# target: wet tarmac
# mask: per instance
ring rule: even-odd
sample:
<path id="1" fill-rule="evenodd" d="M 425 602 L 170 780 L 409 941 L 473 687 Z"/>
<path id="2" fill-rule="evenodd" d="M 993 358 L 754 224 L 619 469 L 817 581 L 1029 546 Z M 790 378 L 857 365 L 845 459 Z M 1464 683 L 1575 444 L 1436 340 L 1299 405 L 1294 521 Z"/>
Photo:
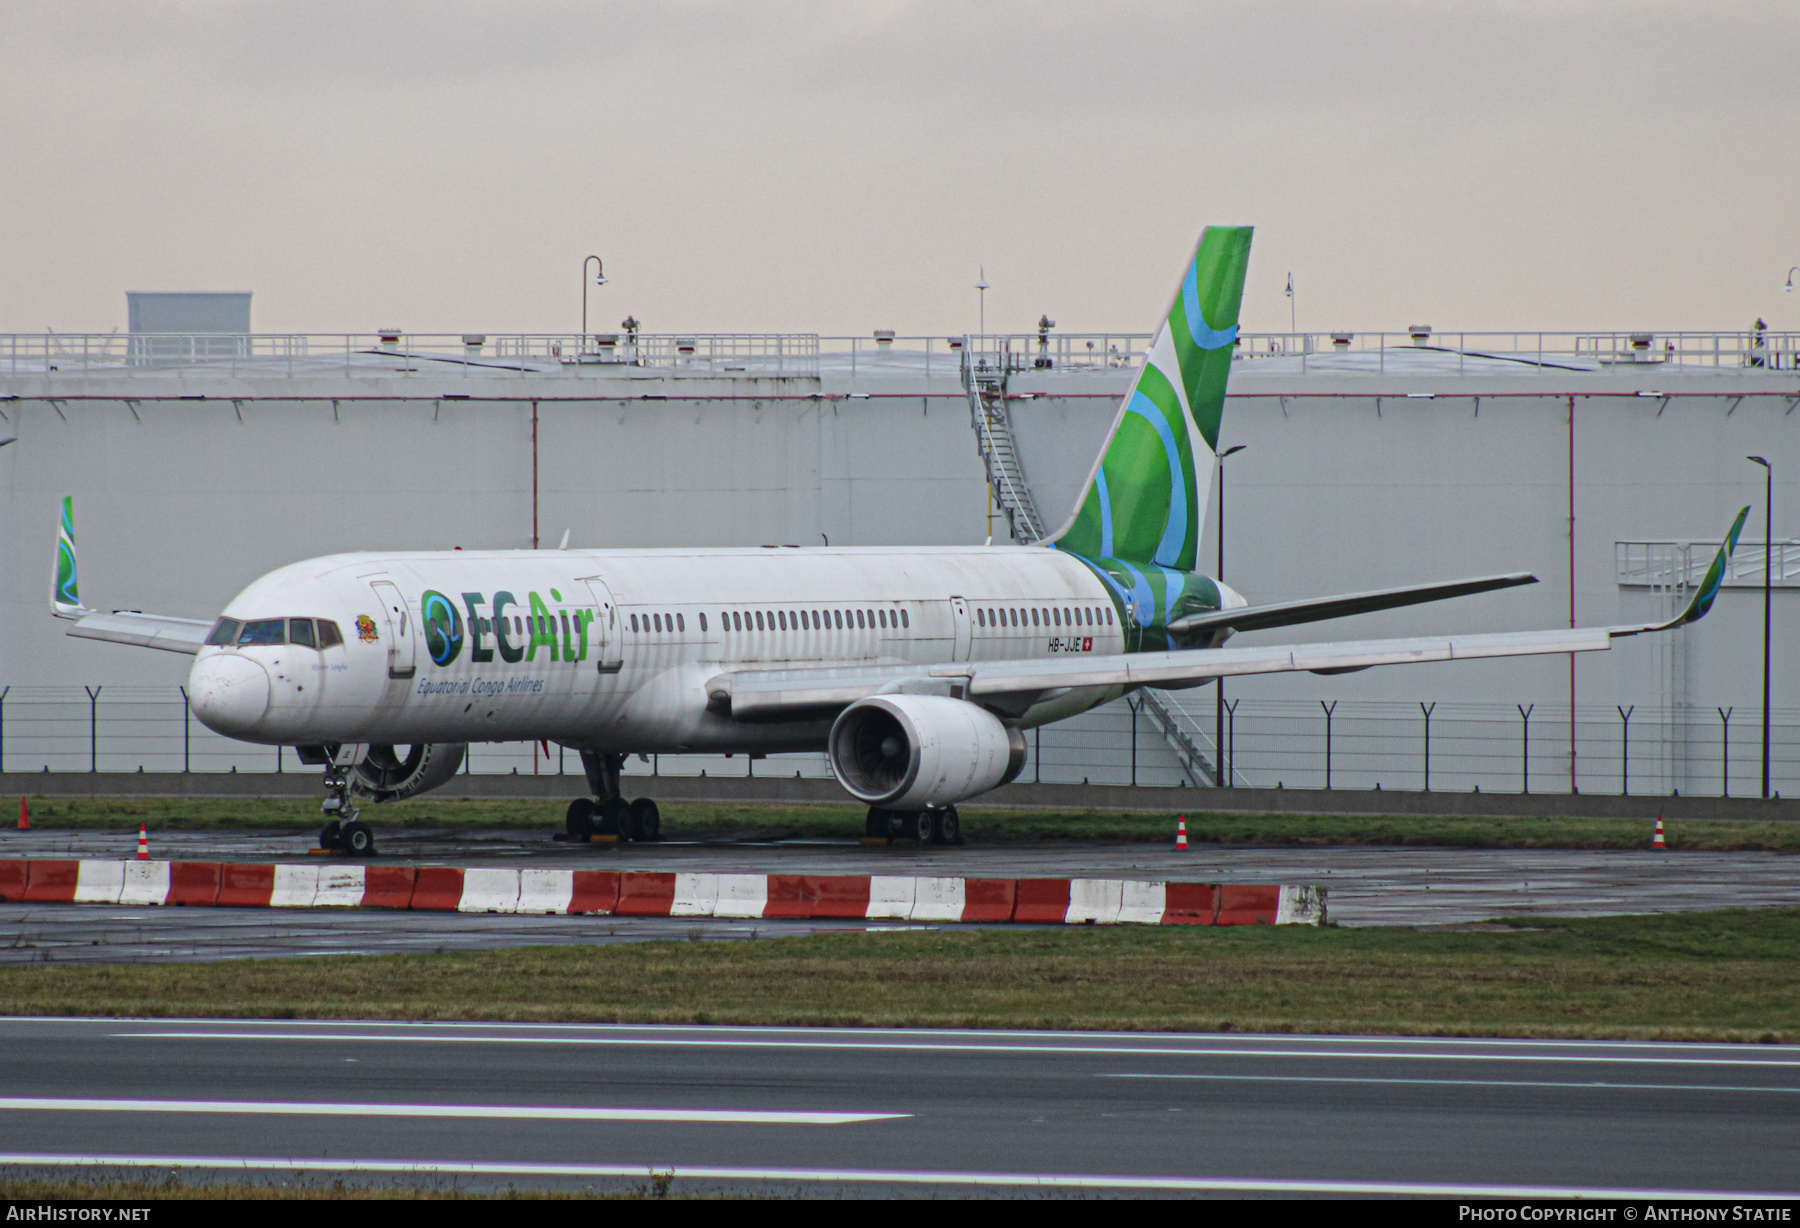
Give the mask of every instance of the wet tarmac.
<path id="1" fill-rule="evenodd" d="M 1181 854 L 1161 844 L 1032 844 L 935 848 L 904 844 L 866 846 L 854 840 L 662 842 L 636 845 L 566 844 L 541 833 L 439 831 L 389 835 L 379 845 L 383 862 L 701 872 L 1083 877 L 1322 885 L 1327 888 L 1330 920 L 1341 925 L 1455 926 L 1501 917 L 1635 914 L 1745 907 L 1800 907 L 1800 860 L 1776 853 L 1446 849 L 1369 847 L 1283 848 L 1200 846 Z M 550 943 L 596 943 L 666 938 L 749 939 L 868 927 L 858 923 L 444 914 L 369 910 L 245 910 L 43 905 L 0 905 L 0 963 L 51 961 L 96 962 L 476 948 Z M 159 859 L 251 862 L 314 860 L 311 834 L 157 833 L 150 850 Z M 0 856 L 47 858 L 129 858 L 136 853 L 135 832 L 5 832 Z"/>

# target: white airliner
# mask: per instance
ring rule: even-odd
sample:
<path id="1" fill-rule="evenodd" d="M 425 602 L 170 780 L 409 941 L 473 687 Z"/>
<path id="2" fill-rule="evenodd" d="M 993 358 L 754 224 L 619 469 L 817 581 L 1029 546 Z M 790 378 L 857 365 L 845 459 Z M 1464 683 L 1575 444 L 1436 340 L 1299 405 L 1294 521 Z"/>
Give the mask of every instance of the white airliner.
<path id="1" fill-rule="evenodd" d="M 297 748 L 302 761 L 325 766 L 324 845 L 366 855 L 374 839 L 351 799 L 402 800 L 447 783 L 474 741 L 553 741 L 580 752 L 590 794 L 569 804 L 568 831 L 653 840 L 660 824 L 655 801 L 620 797 L 620 767 L 630 753 L 762 753 L 824 750 L 843 789 L 868 808 L 868 833 L 949 842 L 959 834 L 956 804 L 1014 780 L 1025 760 L 1024 730 L 1069 717 L 1142 687 L 1189 688 L 1226 676 L 1294 671 L 1345 672 L 1385 664 L 1606 650 L 1613 639 L 1692 623 L 1710 608 L 1748 509 L 1739 516 L 1691 605 L 1666 624 L 1242 648 L 1220 647 L 1234 632 L 1298 624 L 1536 582 L 1515 574 L 1259 606 L 1196 570 L 1249 251 L 1250 227 L 1209 227 L 1203 234 L 1138 377 L 1122 403 L 1075 510 L 1059 531 L 1038 546 L 485 551 L 338 554 L 284 566 L 249 584 L 214 622 L 88 609 L 78 593 L 72 502 L 65 498 L 51 607 L 76 636 L 195 655 L 188 688 L 195 716 L 222 736 Z"/>

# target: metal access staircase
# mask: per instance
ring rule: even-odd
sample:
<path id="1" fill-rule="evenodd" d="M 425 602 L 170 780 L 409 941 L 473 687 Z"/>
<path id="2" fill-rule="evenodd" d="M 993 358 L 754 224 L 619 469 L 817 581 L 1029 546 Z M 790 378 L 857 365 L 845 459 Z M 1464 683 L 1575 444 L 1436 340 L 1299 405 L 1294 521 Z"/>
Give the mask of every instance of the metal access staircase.
<path id="1" fill-rule="evenodd" d="M 1021 544 L 1030 544 L 1044 537 L 1043 524 L 1025 481 L 1014 440 L 1005 396 L 1006 372 L 1004 361 L 996 362 L 965 347 L 962 374 L 970 405 L 972 423 L 995 502 L 1006 516 L 1012 537 Z"/>
<path id="2" fill-rule="evenodd" d="M 995 503 L 1006 516 L 1012 538 L 1023 546 L 1039 541 L 1045 536 L 1043 522 L 1027 484 L 1014 439 L 1006 395 L 1008 354 L 982 352 L 971 337 L 964 345 L 961 372 L 970 407 L 972 424 Z M 1196 722 L 1182 720 L 1186 714 L 1161 691 L 1146 688 L 1140 692 L 1141 710 L 1148 717 L 1194 782 L 1217 785 L 1219 772 L 1197 741 L 1212 742 Z M 1193 724 L 1192 734 L 1184 725 Z"/>

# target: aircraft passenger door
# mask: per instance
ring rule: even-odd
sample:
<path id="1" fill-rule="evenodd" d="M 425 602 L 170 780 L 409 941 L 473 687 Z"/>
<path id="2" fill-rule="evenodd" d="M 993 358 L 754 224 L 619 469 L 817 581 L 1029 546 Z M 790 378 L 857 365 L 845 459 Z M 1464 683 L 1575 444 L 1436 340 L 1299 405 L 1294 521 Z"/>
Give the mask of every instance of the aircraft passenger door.
<path id="1" fill-rule="evenodd" d="M 959 662 L 968 660 L 970 656 L 972 633 L 969 609 L 966 600 L 959 596 L 950 598 L 954 623 L 954 640 L 952 660 Z"/>
<path id="2" fill-rule="evenodd" d="M 582 580 L 591 591 L 594 602 L 594 617 L 590 631 L 598 672 L 602 674 L 616 674 L 622 669 L 622 635 L 618 619 L 617 604 L 607 585 L 598 577 L 587 577 Z"/>
<path id="3" fill-rule="evenodd" d="M 394 679 L 408 679 L 414 676 L 416 669 L 416 655 L 417 629 L 410 617 L 410 613 L 397 587 L 389 581 L 371 581 L 371 587 L 382 606 L 389 637 L 389 678 Z"/>

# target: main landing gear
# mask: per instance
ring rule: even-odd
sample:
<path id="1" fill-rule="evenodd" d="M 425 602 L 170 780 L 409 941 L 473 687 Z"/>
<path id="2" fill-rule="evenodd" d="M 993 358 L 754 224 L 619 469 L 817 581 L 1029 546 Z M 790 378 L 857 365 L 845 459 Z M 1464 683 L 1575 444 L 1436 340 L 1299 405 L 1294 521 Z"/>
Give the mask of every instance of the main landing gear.
<path id="1" fill-rule="evenodd" d="M 864 828 L 867 837 L 879 839 L 917 839 L 921 844 L 948 845 L 961 843 L 960 818 L 954 806 L 934 810 L 912 811 L 894 811 L 872 806 L 868 811 Z"/>
<path id="2" fill-rule="evenodd" d="M 596 834 L 617 836 L 621 841 L 654 841 L 660 838 L 660 812 L 653 799 L 641 798 L 628 802 L 620 796 L 620 771 L 626 756 L 582 751 L 581 758 L 592 796 L 572 800 L 566 813 L 565 829 L 571 838 L 585 840 Z"/>

